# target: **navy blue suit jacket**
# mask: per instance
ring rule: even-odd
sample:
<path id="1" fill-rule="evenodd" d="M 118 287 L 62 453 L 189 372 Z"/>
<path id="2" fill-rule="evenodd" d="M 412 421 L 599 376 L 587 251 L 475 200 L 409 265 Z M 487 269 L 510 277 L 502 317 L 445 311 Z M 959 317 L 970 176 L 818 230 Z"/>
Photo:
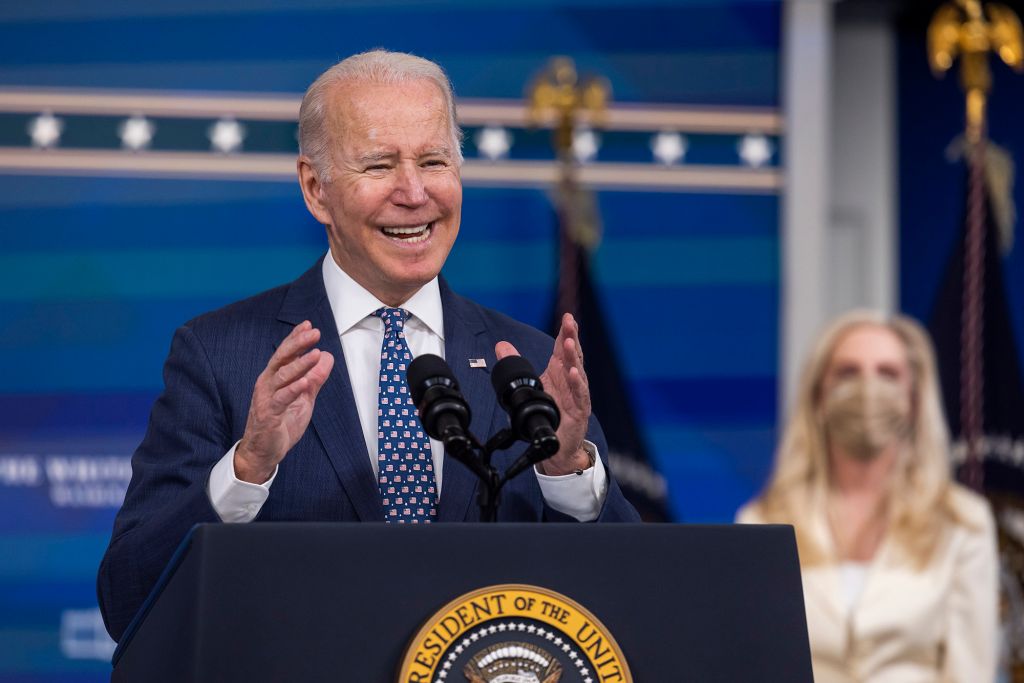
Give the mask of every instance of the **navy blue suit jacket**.
<path id="1" fill-rule="evenodd" d="M 384 513 L 355 407 L 342 348 L 318 263 L 296 281 L 194 319 L 177 330 L 164 368 L 165 389 L 153 407 L 146 435 L 132 458 L 133 475 L 98 574 L 98 598 L 108 631 L 118 640 L 186 533 L 196 523 L 220 521 L 206 493 L 211 469 L 244 433 L 254 383 L 276 348 L 295 325 L 307 319 L 323 333 L 318 347 L 334 355 L 335 366 L 317 398 L 310 427 L 282 461 L 274 483 L 256 521 L 383 521 Z M 498 407 L 488 371 L 495 364 L 494 345 L 501 340 L 510 341 L 539 370 L 545 367 L 554 347 L 552 337 L 453 293 L 442 278 L 440 288 L 444 315 L 445 355 L 473 412 L 470 430 L 483 440 L 508 423 L 507 415 Z M 440 523 L 477 521 L 476 476 L 453 458 L 445 458 L 438 516 Z M 536 477 L 527 472 L 504 487 L 499 521 L 573 521 L 545 505 Z M 608 493 L 598 521 L 640 521 L 609 473 Z M 607 446 L 598 422 L 592 417 L 588 437 L 606 458 Z M 503 470 L 522 448 L 495 455 L 495 463 Z M 468 358 L 487 358 L 487 369 L 469 367 Z"/>

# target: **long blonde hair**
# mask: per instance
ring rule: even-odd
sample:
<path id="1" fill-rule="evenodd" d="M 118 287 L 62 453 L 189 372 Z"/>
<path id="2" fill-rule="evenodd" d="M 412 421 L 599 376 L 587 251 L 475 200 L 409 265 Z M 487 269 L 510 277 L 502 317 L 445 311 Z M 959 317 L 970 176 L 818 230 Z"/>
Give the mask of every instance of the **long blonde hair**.
<path id="1" fill-rule="evenodd" d="M 806 523 L 812 518 L 815 501 L 824 501 L 828 490 L 828 459 L 827 442 L 819 408 L 822 400 L 822 382 L 836 347 L 849 332 L 861 326 L 881 327 L 895 333 L 905 347 L 912 378 L 911 423 L 912 429 L 905 452 L 896 463 L 887 503 L 888 530 L 897 546 L 905 552 L 917 566 L 925 566 L 951 521 L 959 521 L 951 495 L 949 436 L 943 414 L 933 349 L 927 333 L 916 321 L 900 315 L 888 317 L 875 311 L 857 310 L 838 317 L 820 334 L 803 368 L 793 411 L 785 429 L 776 457 L 773 474 L 754 507 L 768 523 L 792 523 L 796 530 L 802 565 L 809 566 L 827 561 L 826 551 L 807 533 Z"/>

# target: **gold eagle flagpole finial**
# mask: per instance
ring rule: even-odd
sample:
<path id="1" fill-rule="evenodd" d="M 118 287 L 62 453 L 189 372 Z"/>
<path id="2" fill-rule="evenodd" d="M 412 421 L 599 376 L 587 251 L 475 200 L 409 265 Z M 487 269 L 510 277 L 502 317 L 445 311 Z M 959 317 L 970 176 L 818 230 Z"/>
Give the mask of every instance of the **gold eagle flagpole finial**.
<path id="1" fill-rule="evenodd" d="M 578 313 L 581 260 L 599 244 L 601 229 L 597 206 L 593 194 L 580 186 L 575 177 L 579 158 L 596 155 L 597 139 L 592 129 L 603 127 L 612 90 L 606 79 L 598 77 L 579 78 L 574 63 L 569 57 L 553 57 L 547 66 L 529 85 L 526 95 L 528 103 L 527 116 L 531 126 L 552 125 L 553 139 L 559 171 L 554 197 L 559 217 L 559 251 L 558 312 Z"/>
<path id="2" fill-rule="evenodd" d="M 940 76 L 950 69 L 957 57 L 961 58 L 960 83 L 966 94 L 966 131 L 968 143 L 977 144 L 985 134 L 986 99 L 991 88 L 991 74 L 988 61 L 989 52 L 995 51 L 1006 64 L 1018 71 L 1024 70 L 1024 33 L 1019 19 L 1013 11 L 1004 5 L 993 3 L 982 4 L 979 0 L 959 0 L 942 6 L 937 10 L 928 28 L 928 57 L 933 72 Z"/>
<path id="3" fill-rule="evenodd" d="M 533 80 L 527 91 L 528 107 L 528 117 L 531 124 L 537 126 L 553 120 L 555 148 L 559 159 L 565 167 L 571 167 L 573 160 L 572 150 L 574 135 L 580 120 L 594 127 L 599 127 L 604 124 L 610 92 L 610 87 L 604 78 L 590 77 L 580 82 L 574 63 L 569 57 L 559 56 L 551 59 L 546 69 Z"/>

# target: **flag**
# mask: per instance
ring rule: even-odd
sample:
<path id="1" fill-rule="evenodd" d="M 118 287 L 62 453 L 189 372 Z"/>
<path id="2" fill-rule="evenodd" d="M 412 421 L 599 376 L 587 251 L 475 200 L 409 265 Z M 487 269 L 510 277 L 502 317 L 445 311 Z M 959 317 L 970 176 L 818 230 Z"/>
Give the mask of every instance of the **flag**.
<path id="1" fill-rule="evenodd" d="M 969 151 L 967 191 L 962 233 L 945 271 L 931 317 L 930 330 L 934 339 L 947 417 L 953 439 L 952 460 L 959 480 L 988 497 L 996 517 L 999 538 L 1004 645 L 1004 672 L 1012 681 L 1024 680 L 1024 391 L 1002 268 L 1002 254 L 1012 241 L 1010 237 L 1013 223 L 997 227 L 998 218 L 1004 222 L 1014 211 L 1005 211 L 1006 196 L 992 196 L 987 178 L 985 154 L 1003 155 L 997 148 L 992 147 L 986 152 L 984 146 Z M 1001 194 L 1009 192 L 1004 183 Z"/>
<path id="2" fill-rule="evenodd" d="M 610 469 L 628 499 L 646 522 L 673 522 L 665 478 L 654 467 L 635 418 L 628 386 L 623 377 L 615 348 L 592 276 L 589 258 L 591 250 L 596 247 L 600 233 L 599 218 L 593 194 L 576 185 L 571 178 L 563 181 L 556 190 L 555 203 L 558 209 L 559 264 L 557 293 L 549 327 L 555 337 L 565 312 L 571 312 L 579 323 L 581 347 L 584 353 L 593 411 L 601 422 L 609 447 L 608 460 Z"/>
<path id="3" fill-rule="evenodd" d="M 962 235 L 947 266 L 931 318 L 930 330 L 935 342 L 945 408 L 954 442 L 953 455 L 959 479 L 992 497 L 1016 499 L 1024 508 L 1024 399 L 1019 362 L 1002 270 L 1002 247 L 991 206 L 991 199 L 980 171 L 968 174 L 967 206 L 964 215 Z M 975 303 L 964 294 L 972 279 L 976 281 Z M 972 227 L 978 231 L 979 254 L 971 248 Z M 975 371 L 969 373 L 973 345 Z M 975 308 L 972 322 L 971 305 Z"/>

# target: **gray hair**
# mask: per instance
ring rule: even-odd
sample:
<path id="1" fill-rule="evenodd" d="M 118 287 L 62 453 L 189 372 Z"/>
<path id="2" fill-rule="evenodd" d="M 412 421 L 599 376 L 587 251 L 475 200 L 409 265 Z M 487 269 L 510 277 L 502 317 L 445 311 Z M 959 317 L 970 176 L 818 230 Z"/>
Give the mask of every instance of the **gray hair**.
<path id="1" fill-rule="evenodd" d="M 463 134 L 458 125 L 452 85 L 441 67 L 432 61 L 411 54 L 377 49 L 351 56 L 334 65 L 319 76 L 310 86 L 303 97 L 299 114 L 299 142 L 300 154 L 307 156 L 323 182 L 330 182 L 331 170 L 329 135 L 325 125 L 326 96 L 331 86 L 344 81 L 366 82 L 387 85 L 399 84 L 422 79 L 433 81 L 441 91 L 447 110 L 453 151 L 459 164 L 463 161 L 461 146 Z"/>

